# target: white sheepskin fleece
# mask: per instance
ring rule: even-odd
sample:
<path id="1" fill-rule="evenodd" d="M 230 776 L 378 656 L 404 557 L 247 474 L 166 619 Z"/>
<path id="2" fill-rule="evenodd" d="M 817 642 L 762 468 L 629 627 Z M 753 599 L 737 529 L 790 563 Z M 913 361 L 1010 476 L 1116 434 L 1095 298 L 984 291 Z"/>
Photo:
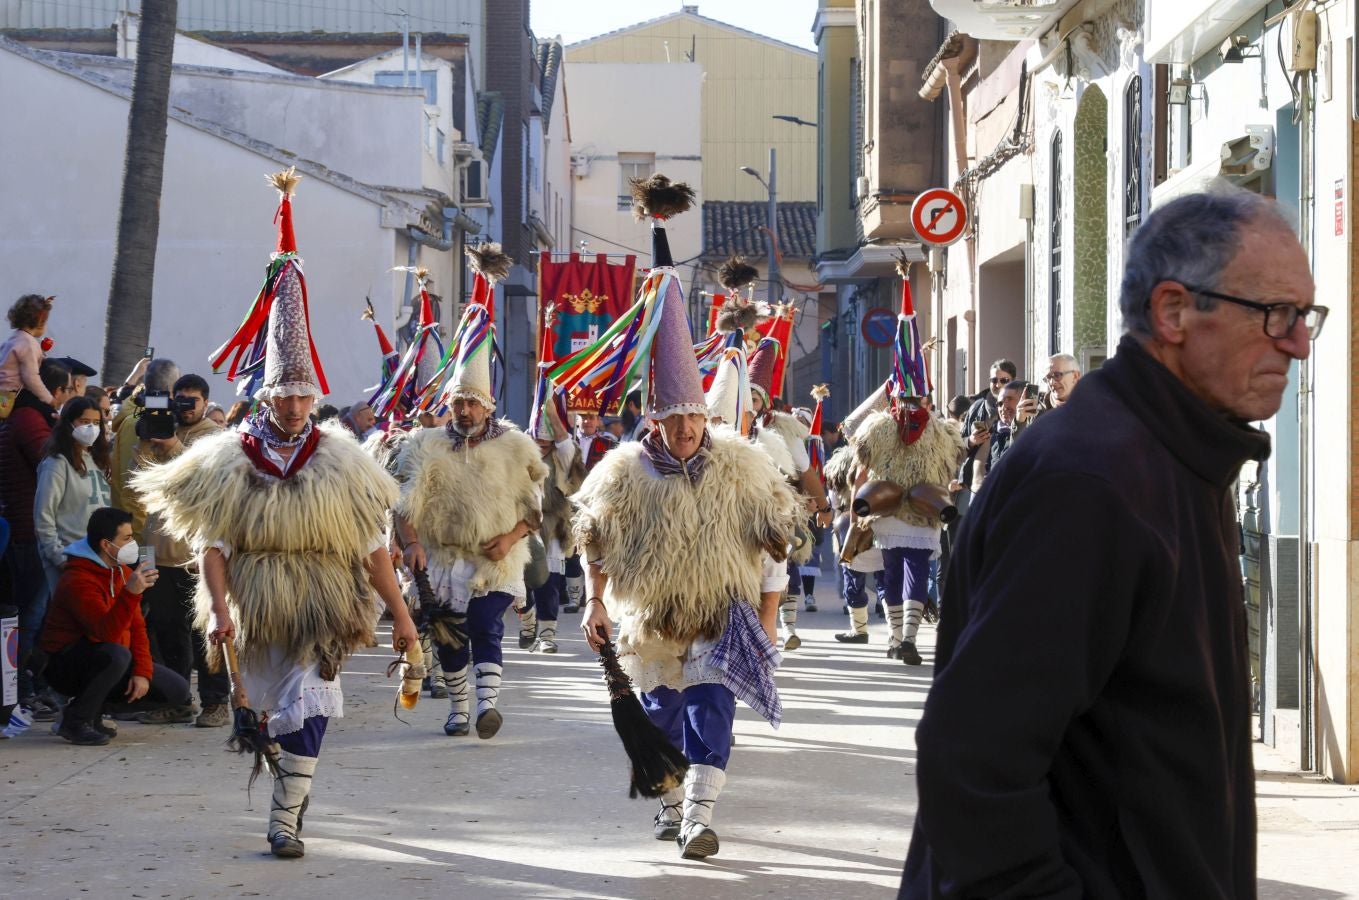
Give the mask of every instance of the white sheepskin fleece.
<path id="1" fill-rule="evenodd" d="M 577 541 L 588 560 L 599 561 L 609 579 L 608 596 L 610 611 L 624 620 L 619 635 L 637 652 L 645 643 L 683 645 L 700 636 L 715 637 L 727 626 L 730 602 L 759 602 L 762 551 L 782 560 L 799 515 L 797 497 L 765 453 L 726 428 L 714 432 L 710 456 L 697 485 L 682 476 L 659 477 L 644 458 L 640 444 L 628 443 L 611 452 L 597 465 L 573 499 L 577 510 L 574 520 Z"/>
<path id="2" fill-rule="evenodd" d="M 964 444 L 956 425 L 931 414 L 922 436 L 909 446 L 900 439 L 898 422 L 888 412 L 874 412 L 867 418 L 853 436 L 852 443 L 858 464 L 866 469 L 868 480 L 885 480 L 897 484 L 907 492 L 919 484 L 947 486 L 953 478 L 964 452 Z M 937 526 L 938 522 L 915 513 L 908 500 L 904 498 L 895 516 L 910 524 L 925 527 Z"/>
<path id="3" fill-rule="evenodd" d="M 380 541 L 387 509 L 397 500 L 397 484 L 340 425 L 321 425 L 321 437 L 312 457 L 288 479 L 280 480 L 261 474 L 245 454 L 236 431 L 228 431 L 196 442 L 175 460 L 135 473 L 132 484 L 149 510 L 160 515 L 166 532 L 200 550 L 220 544 L 231 550 L 227 566 L 228 606 L 235 622 L 243 665 L 267 662 L 269 645 L 284 647 L 293 661 L 305 665 L 317 658 L 337 671 L 345 656 L 371 639 L 375 601 L 364 563 L 372 547 Z M 212 600 L 201 583 L 196 598 L 198 627 L 208 624 Z"/>
<path id="4" fill-rule="evenodd" d="M 505 558 L 493 562 L 482 553 L 482 545 L 512 530 L 521 519 L 537 529 L 541 521 L 542 484 L 549 473 L 535 441 L 505 421 L 508 431 L 490 441 L 456 451 L 443 429 L 428 429 L 414 433 L 405 443 L 395 466 L 402 490 L 395 510 L 412 524 L 430 557 L 439 565 L 450 566 L 462 558 L 475 564 L 469 586 L 474 594 L 521 579 L 530 555 L 528 540 L 520 540 Z"/>

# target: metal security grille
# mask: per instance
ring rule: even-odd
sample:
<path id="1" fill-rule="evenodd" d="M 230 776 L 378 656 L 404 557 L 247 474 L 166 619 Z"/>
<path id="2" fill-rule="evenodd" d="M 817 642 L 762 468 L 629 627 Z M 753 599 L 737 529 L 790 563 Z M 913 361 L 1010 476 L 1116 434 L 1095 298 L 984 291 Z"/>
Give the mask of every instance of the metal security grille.
<path id="1" fill-rule="evenodd" d="M 1049 315 L 1049 354 L 1062 353 L 1061 317 L 1062 310 L 1063 245 L 1064 241 L 1063 150 L 1062 134 L 1059 130 L 1053 137 L 1051 144 L 1050 163 L 1050 209 L 1049 232 L 1050 262 Z"/>
<path id="2" fill-rule="evenodd" d="M 1124 145 L 1123 150 L 1125 191 L 1124 204 L 1125 238 L 1131 235 L 1141 221 L 1142 215 L 1143 174 L 1142 131 L 1142 79 L 1138 76 L 1133 76 L 1126 90 L 1124 108 Z"/>

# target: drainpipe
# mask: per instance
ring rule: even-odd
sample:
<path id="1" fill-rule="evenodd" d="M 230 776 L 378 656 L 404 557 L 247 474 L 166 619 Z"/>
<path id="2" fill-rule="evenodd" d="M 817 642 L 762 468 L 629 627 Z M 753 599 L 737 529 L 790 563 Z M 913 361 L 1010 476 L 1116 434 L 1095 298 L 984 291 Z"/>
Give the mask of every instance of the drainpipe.
<path id="1" fill-rule="evenodd" d="M 1319 762 L 1316 746 L 1315 607 L 1312 541 L 1313 537 L 1312 502 L 1313 441 L 1311 432 L 1312 376 L 1310 361 L 1304 358 L 1299 365 L 1299 560 L 1298 575 L 1299 609 L 1300 763 L 1303 771 L 1317 771 Z M 1304 77 L 1299 84 L 1298 116 L 1300 161 L 1299 234 L 1311 267 L 1315 271 L 1313 231 L 1314 223 L 1314 187 L 1312 84 L 1310 77 Z"/>
<path id="2" fill-rule="evenodd" d="M 954 151 L 956 171 L 960 175 L 967 170 L 966 131 L 966 118 L 961 92 L 960 59 L 956 57 L 941 62 L 947 73 L 947 85 L 954 136 Z M 976 364 L 979 325 L 976 307 L 976 255 L 975 220 L 970 225 L 965 239 L 967 250 L 967 296 L 969 317 L 964 320 L 969 328 L 965 344 L 968 354 L 968 374 L 984 371 Z M 970 394 L 977 390 L 977 385 L 970 385 L 962 392 Z M 969 210 L 969 216 L 974 215 L 975 210 Z"/>

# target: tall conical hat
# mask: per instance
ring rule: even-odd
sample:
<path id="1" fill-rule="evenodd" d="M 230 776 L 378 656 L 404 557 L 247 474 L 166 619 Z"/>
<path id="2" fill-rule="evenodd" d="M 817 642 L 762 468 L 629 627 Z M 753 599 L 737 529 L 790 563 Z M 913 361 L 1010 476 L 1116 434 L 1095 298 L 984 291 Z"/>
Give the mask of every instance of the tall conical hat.
<path id="1" fill-rule="evenodd" d="M 810 393 L 815 401 L 815 405 L 809 426 L 809 435 L 807 439 L 807 448 L 809 460 L 809 467 L 824 481 L 825 448 L 822 436 L 823 428 L 823 405 L 830 392 L 827 385 L 821 384 L 813 387 Z"/>
<path id="2" fill-rule="evenodd" d="M 234 335 L 212 357 L 213 369 L 217 370 L 230 359 L 229 380 L 234 380 L 240 375 L 250 375 L 248 386 L 258 399 L 282 396 L 325 396 L 328 386 L 310 331 L 306 287 L 297 250 L 292 218 L 291 200 L 300 177 L 291 169 L 268 176 L 270 183 L 279 191 L 281 199 L 275 218 L 278 229 L 278 240 L 267 271 L 265 283 L 242 324 Z"/>
<path id="3" fill-rule="evenodd" d="M 602 405 L 611 406 L 630 390 L 640 387 L 649 416 L 658 419 L 679 413 L 706 414 L 706 406 L 679 276 L 674 267 L 661 221 L 688 209 L 695 194 L 686 184 L 670 182 L 664 175 L 655 175 L 645 181 L 633 180 L 634 211 L 640 219 L 650 217 L 653 221 L 653 265 L 642 286 L 637 303 L 596 341 L 555 366 L 550 375 L 558 390 L 568 393 L 583 387 L 600 395 Z"/>
<path id="4" fill-rule="evenodd" d="M 447 371 L 448 377 L 442 395 L 445 404 L 457 399 L 475 399 L 489 410 L 495 410 L 495 392 L 492 377 L 492 360 L 495 352 L 494 289 L 496 283 L 508 275 L 513 262 L 497 243 L 487 243 L 476 247 L 470 247 L 466 250 L 474 275 L 473 297 L 465 310 L 440 371 L 440 376 Z"/>
<path id="5" fill-rule="evenodd" d="M 373 323 L 382 360 L 380 369 L 381 375 L 379 386 L 369 390 L 370 394 L 388 380 L 396 370 L 399 363 L 400 357 L 380 324 L 377 320 L 374 308 L 369 298 L 365 298 L 365 308 L 360 318 Z"/>
<path id="6" fill-rule="evenodd" d="M 891 393 L 895 397 L 923 397 L 928 395 L 932 389 L 925 360 L 916 319 L 910 282 L 910 265 L 903 253 L 897 262 L 897 269 L 902 281 L 902 294 L 897 331 L 893 346 L 893 365 Z"/>
<path id="7" fill-rule="evenodd" d="M 775 337 L 763 337 L 749 359 L 750 378 L 752 389 L 762 394 L 767 408 L 775 395 L 774 382 L 778 359 L 783 352 L 783 348 Z"/>
<path id="8" fill-rule="evenodd" d="M 751 409 L 750 389 L 745 354 L 743 333 L 738 329 L 728 334 L 722 357 L 713 382 L 706 396 L 709 419 L 719 419 L 739 431 L 743 430 L 744 414 Z"/>

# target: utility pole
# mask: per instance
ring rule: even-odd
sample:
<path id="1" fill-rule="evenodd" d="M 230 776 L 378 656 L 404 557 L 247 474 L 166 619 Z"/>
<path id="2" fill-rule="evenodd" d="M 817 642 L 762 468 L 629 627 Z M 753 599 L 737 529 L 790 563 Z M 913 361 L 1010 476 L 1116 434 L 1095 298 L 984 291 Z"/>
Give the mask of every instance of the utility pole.
<path id="1" fill-rule="evenodd" d="M 768 189 L 768 300 L 771 305 L 777 303 L 782 297 L 781 280 L 777 251 L 778 233 L 776 187 L 776 149 L 771 147 L 769 151 Z"/>

